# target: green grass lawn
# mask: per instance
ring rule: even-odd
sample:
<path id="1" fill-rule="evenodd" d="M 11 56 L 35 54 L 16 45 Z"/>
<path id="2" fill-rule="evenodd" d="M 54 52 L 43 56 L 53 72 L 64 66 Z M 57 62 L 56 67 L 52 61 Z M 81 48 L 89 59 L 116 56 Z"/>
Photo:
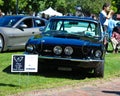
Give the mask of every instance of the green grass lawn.
<path id="1" fill-rule="evenodd" d="M 101 78 L 97 78 L 91 77 L 93 78 L 85 77 L 86 78 L 81 77 L 81 75 L 68 72 L 61 72 L 57 71 L 57 72 L 52 71 L 54 72 L 36 73 L 11 73 L 11 69 L 10 64 L 11 66 L 11 61 L 12 55 L 17 54 L 21 54 L 24 52 L 8 52 L 4 53 L 0 53 L 0 96 L 7 96 L 11 94 L 15 94 L 19 92 L 23 92 L 28 91 L 39 89 L 51 88 L 56 87 L 68 85 L 73 85 L 73 86 L 79 83 L 87 82 L 94 81 L 92 80 L 96 81 Z M 105 62 L 105 75 L 103 79 L 107 79 L 115 77 L 120 77 L 120 53 L 118 54 L 114 54 L 110 53 L 106 55 Z"/>

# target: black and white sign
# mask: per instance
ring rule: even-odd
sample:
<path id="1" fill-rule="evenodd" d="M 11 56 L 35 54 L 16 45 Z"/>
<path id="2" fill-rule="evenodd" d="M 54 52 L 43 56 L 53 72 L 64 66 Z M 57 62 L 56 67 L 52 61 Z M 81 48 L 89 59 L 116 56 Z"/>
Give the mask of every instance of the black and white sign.
<path id="1" fill-rule="evenodd" d="M 38 55 L 12 55 L 12 60 L 11 71 L 14 72 L 37 72 L 38 70 Z"/>
<path id="2" fill-rule="evenodd" d="M 25 56 L 23 55 L 19 56 L 15 55 L 17 56 L 13 56 L 13 69 L 12 67 L 13 71 L 24 71 L 25 69 Z"/>

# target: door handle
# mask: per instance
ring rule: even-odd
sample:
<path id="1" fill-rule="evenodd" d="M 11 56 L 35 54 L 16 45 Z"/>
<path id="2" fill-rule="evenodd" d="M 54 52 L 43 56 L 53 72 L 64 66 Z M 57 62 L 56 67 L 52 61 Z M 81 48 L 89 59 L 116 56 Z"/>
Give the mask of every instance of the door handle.
<path id="1" fill-rule="evenodd" d="M 32 34 L 35 34 L 35 32 L 32 32 Z"/>

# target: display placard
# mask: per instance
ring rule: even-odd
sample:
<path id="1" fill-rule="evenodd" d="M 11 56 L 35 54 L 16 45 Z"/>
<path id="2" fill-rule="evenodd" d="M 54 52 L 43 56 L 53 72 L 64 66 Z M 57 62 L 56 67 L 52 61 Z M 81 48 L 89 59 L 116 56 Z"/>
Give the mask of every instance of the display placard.
<path id="1" fill-rule="evenodd" d="M 12 59 L 11 72 L 37 72 L 38 70 L 38 55 L 26 55 L 22 54 L 24 55 L 12 55 Z"/>

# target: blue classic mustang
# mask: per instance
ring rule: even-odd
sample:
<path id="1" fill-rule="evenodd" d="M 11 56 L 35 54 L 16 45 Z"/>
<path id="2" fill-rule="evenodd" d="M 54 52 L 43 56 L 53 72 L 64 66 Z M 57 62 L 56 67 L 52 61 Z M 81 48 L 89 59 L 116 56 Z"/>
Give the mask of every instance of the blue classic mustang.
<path id="1" fill-rule="evenodd" d="M 64 16 L 56 17 L 58 16 L 54 17 L 51 17 L 48 23 L 48 24 L 42 34 L 34 36 L 35 37 L 30 38 L 26 44 L 25 51 L 26 54 L 38 54 L 39 56 L 39 61 L 49 63 L 47 67 L 49 66 L 56 67 L 60 69 L 61 68 L 65 69 L 70 68 L 68 69 L 79 68 L 77 67 L 87 70 L 87 72 L 93 72 L 96 77 L 103 77 L 104 75 L 104 65 L 105 49 L 103 44 L 103 40 L 104 36 L 102 35 L 103 31 L 99 21 L 94 20 L 91 18 L 82 17 L 68 16 Z"/>

